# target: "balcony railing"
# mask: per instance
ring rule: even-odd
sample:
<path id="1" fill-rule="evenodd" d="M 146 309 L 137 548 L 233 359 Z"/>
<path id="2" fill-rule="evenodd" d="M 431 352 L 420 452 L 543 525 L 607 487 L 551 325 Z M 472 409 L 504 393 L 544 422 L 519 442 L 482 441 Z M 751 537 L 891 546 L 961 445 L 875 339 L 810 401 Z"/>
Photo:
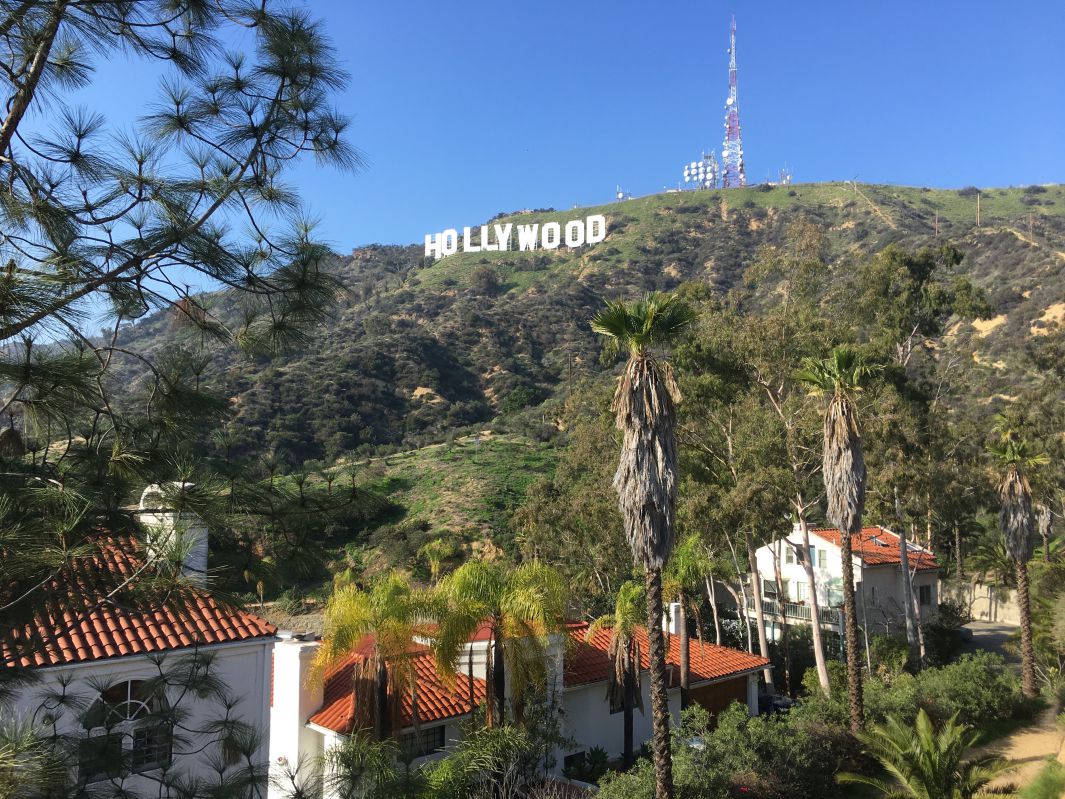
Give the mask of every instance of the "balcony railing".
<path id="1" fill-rule="evenodd" d="M 812 622 L 812 606 L 797 603 L 785 602 L 783 606 L 786 618 L 804 621 L 808 623 Z M 818 615 L 820 623 L 839 628 L 841 621 L 841 612 L 834 608 L 818 608 Z M 774 599 L 766 597 L 762 599 L 763 611 L 770 615 L 781 616 L 781 603 Z M 754 614 L 754 609 L 751 605 L 749 613 Z"/>

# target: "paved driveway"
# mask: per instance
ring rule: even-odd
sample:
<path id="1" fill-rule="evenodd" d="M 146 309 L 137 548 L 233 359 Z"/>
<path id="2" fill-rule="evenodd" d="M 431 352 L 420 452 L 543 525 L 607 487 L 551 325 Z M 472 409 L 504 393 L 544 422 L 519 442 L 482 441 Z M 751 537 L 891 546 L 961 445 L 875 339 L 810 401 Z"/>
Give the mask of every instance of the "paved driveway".
<path id="1" fill-rule="evenodd" d="M 998 622 L 974 621 L 964 626 L 971 632 L 971 638 L 965 642 L 963 652 L 989 651 L 999 654 L 1011 665 L 1019 665 L 1019 657 L 1006 651 L 1004 646 L 1013 634 L 1017 631 L 1018 627 Z"/>

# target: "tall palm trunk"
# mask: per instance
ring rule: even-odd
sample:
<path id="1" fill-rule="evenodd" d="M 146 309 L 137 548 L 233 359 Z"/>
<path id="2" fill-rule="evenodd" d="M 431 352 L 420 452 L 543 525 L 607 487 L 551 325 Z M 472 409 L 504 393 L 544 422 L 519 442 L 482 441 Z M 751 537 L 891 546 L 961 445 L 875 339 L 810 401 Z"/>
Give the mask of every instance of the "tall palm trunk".
<path id="1" fill-rule="evenodd" d="M 635 702 L 634 692 L 643 689 L 633 677 L 633 654 L 631 645 L 626 648 L 625 659 L 625 665 L 623 711 L 623 767 L 627 769 L 634 763 L 634 730 L 633 726 Z M 637 667 L 635 675 L 639 676 L 639 671 Z"/>
<path id="2" fill-rule="evenodd" d="M 841 545 L 844 603 L 844 627 L 847 665 L 848 690 L 852 732 L 857 733 L 861 731 L 864 721 L 864 707 L 861 672 L 860 646 L 856 613 L 856 600 L 852 554 L 852 534 L 860 531 L 860 524 L 857 531 L 845 530 L 841 536 Z"/>
<path id="3" fill-rule="evenodd" d="M 493 726 L 502 726 L 505 722 L 506 682 L 503 641 L 497 630 L 492 639 L 492 686 L 495 710 L 493 718 Z"/>
<path id="4" fill-rule="evenodd" d="M 1018 559 L 1015 563 L 1015 567 L 1021 634 L 1022 676 L 1022 692 L 1027 697 L 1033 697 L 1037 695 L 1036 677 L 1034 667 L 1034 656 L 1029 589 L 1029 576 L 1026 560 Z"/>
<path id="5" fill-rule="evenodd" d="M 678 599 L 678 611 L 676 624 L 680 640 L 679 646 L 680 652 L 680 671 L 681 709 L 687 708 L 690 702 L 690 639 L 684 598 L 682 594 Z"/>
<path id="6" fill-rule="evenodd" d="M 648 568 L 645 573 L 651 691 L 655 772 L 656 776 L 656 798 L 667 799 L 674 796 L 669 726 L 670 721 L 665 653 L 665 640 L 663 628 L 662 577 L 660 569 Z"/>
<path id="7" fill-rule="evenodd" d="M 384 740 L 391 736 L 391 714 L 389 704 L 389 683 L 388 668 L 384 659 L 380 658 L 377 665 L 374 689 L 375 693 L 375 712 L 374 717 L 375 735 L 378 740 Z"/>
<path id="8" fill-rule="evenodd" d="M 758 630 L 759 651 L 762 657 L 768 659 L 769 654 L 765 620 L 762 598 L 762 587 L 755 549 L 750 534 L 745 531 L 744 537 L 751 577 L 752 593 Z M 767 666 L 763 671 L 763 675 L 768 693 L 775 693 L 771 666 Z"/>
<path id="9" fill-rule="evenodd" d="M 803 545 L 800 561 L 804 568 L 810 587 L 810 598 L 812 619 L 811 624 L 811 631 L 815 662 L 820 688 L 826 696 L 830 695 L 830 684 L 824 650 L 820 621 L 816 579 L 812 564 L 809 557 L 810 543 L 809 528 L 805 518 L 800 516 L 799 522 Z"/>
<path id="10" fill-rule="evenodd" d="M 784 671 L 784 690 L 790 696 L 794 696 L 794 689 L 791 676 L 791 659 L 789 635 L 789 626 L 785 607 L 787 598 L 783 593 L 783 582 L 779 550 L 782 541 L 778 541 L 772 548 L 774 568 L 774 576 L 777 588 L 777 594 L 778 614 L 781 620 L 781 642 L 783 651 Z M 790 546 L 786 542 L 782 546 Z"/>

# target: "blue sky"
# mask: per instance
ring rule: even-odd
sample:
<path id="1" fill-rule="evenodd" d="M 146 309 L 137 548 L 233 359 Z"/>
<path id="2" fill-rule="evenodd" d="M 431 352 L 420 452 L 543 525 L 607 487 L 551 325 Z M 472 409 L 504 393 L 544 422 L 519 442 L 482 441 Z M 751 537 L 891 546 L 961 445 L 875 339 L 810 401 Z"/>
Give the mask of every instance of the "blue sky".
<path id="1" fill-rule="evenodd" d="M 638 2 L 627 0 L 543 0 L 537 3 L 312 0 L 308 5 L 325 23 L 352 78 L 338 105 L 356 119 L 350 135 L 370 164 L 360 175 L 300 165 L 289 178 L 301 191 L 323 237 L 342 252 L 359 244 L 420 242 L 424 233 L 478 223 L 502 210 L 607 202 L 618 184 L 638 196 L 676 185 L 681 166 L 711 147 L 720 151 L 727 80 L 728 15 L 737 14 L 741 117 L 749 181 L 758 182 L 789 164 L 798 182 L 849 179 L 942 187 L 1015 185 L 1065 180 L 1065 4 L 1060 0 L 930 0 L 870 3 L 781 0 Z M 88 100 L 119 117 L 142 108 L 156 76 L 116 61 L 103 67 Z"/>

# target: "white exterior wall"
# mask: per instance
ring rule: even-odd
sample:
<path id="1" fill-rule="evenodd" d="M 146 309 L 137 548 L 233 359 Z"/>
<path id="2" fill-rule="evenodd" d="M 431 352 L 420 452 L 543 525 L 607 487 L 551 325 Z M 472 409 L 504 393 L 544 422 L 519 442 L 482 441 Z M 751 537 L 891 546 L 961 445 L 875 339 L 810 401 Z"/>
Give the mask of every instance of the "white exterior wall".
<path id="1" fill-rule="evenodd" d="M 622 712 L 612 714 L 606 696 L 607 682 L 599 682 L 567 688 L 563 695 L 562 735 L 576 742 L 572 748 L 559 751 L 556 755 L 556 771 L 561 771 L 564 759 L 567 755 L 589 750 L 598 746 L 605 750 L 612 759 L 621 757 L 624 747 L 624 717 Z M 637 707 L 633 712 L 633 733 L 634 749 L 638 751 L 643 743 L 651 740 L 653 733 L 649 674 L 643 673 L 641 677 L 641 688 L 644 709 L 642 713 Z M 669 695 L 669 705 L 673 725 L 680 724 L 680 690 L 670 690 Z"/>
<path id="2" fill-rule="evenodd" d="M 901 569 L 898 565 L 863 567 L 860 557 L 852 557 L 859 623 L 864 623 L 867 614 L 869 621 L 869 633 L 884 632 L 897 628 L 904 616 L 903 598 L 905 594 Z M 820 607 L 829 607 L 829 589 L 833 589 L 833 598 L 840 602 L 842 589 L 842 554 L 839 547 L 810 532 L 810 545 L 818 550 L 818 560 L 814 568 L 817 596 Z M 787 584 L 789 602 L 798 602 L 796 583 L 808 583 L 805 567 L 797 560 L 787 565 L 783 540 L 779 545 L 781 576 Z M 926 585 L 931 587 L 932 603 L 921 608 L 922 618 L 926 619 L 935 613 L 939 601 L 938 572 L 934 570 L 922 570 L 913 576 L 914 591 L 919 594 L 919 586 Z M 779 544 L 775 542 L 757 549 L 756 558 L 761 580 L 775 582 L 773 547 Z M 803 546 L 800 532 L 795 531 L 784 540 Z M 824 567 L 819 566 L 822 550 L 825 558 Z M 790 617 L 789 623 L 804 623 Z"/>
<path id="3" fill-rule="evenodd" d="M 828 592 L 830 588 L 842 592 L 842 560 L 839 548 L 811 533 L 810 538 L 810 546 L 818 550 L 818 561 L 814 563 L 814 571 L 818 603 L 822 607 L 829 607 Z M 788 601 L 793 602 L 799 601 L 796 584 L 809 582 L 804 566 L 796 557 L 793 564 L 787 564 L 786 548 L 802 547 L 802 535 L 794 532 L 779 544 L 781 579 L 788 583 Z M 762 581 L 775 581 L 775 571 L 773 553 L 775 543 L 759 548 L 756 552 L 756 560 Z M 825 567 L 819 566 L 822 550 L 825 554 Z M 855 559 L 856 585 L 859 565 Z"/>
<path id="4" fill-rule="evenodd" d="M 228 694 L 239 699 L 232 717 L 261 732 L 262 741 L 256 760 L 266 763 L 270 737 L 269 696 L 269 674 L 272 637 L 252 641 L 204 646 L 195 651 L 213 656 L 212 672 L 226 684 Z M 158 666 L 145 655 L 137 655 L 63 666 L 35 669 L 39 679 L 26 687 L 12 706 L 13 713 L 24 719 L 39 715 L 43 698 L 50 692 L 59 692 L 62 681 L 71 678 L 65 692 L 84 699 L 84 710 L 99 696 L 99 688 L 131 680 L 145 680 L 158 676 Z M 209 700 L 201 700 L 190 694 L 180 700 L 178 707 L 189 714 L 182 726 L 195 729 L 223 716 L 226 711 Z M 216 774 L 210 765 L 210 757 L 219 753 L 212 747 L 204 752 L 182 755 L 176 752 L 169 774 L 210 777 Z M 156 794 L 157 782 L 133 774 L 123 785 L 133 793 Z M 60 717 L 59 730 L 60 734 L 85 735 L 82 724 L 75 711 Z M 162 664 L 163 668 L 191 655 L 194 649 L 167 652 Z"/>
<path id="5" fill-rule="evenodd" d="M 308 718 L 321 708 L 323 703 L 323 685 L 308 680 L 312 664 L 320 646 L 319 642 L 308 642 L 289 638 L 278 641 L 273 648 L 273 702 L 270 712 L 270 731 L 269 760 L 272 773 L 284 773 L 284 769 L 299 769 L 302 773 L 312 772 L 317 761 L 329 746 L 321 732 L 307 726 Z M 279 799 L 287 794 L 271 785 L 269 792 L 270 799 Z"/>

